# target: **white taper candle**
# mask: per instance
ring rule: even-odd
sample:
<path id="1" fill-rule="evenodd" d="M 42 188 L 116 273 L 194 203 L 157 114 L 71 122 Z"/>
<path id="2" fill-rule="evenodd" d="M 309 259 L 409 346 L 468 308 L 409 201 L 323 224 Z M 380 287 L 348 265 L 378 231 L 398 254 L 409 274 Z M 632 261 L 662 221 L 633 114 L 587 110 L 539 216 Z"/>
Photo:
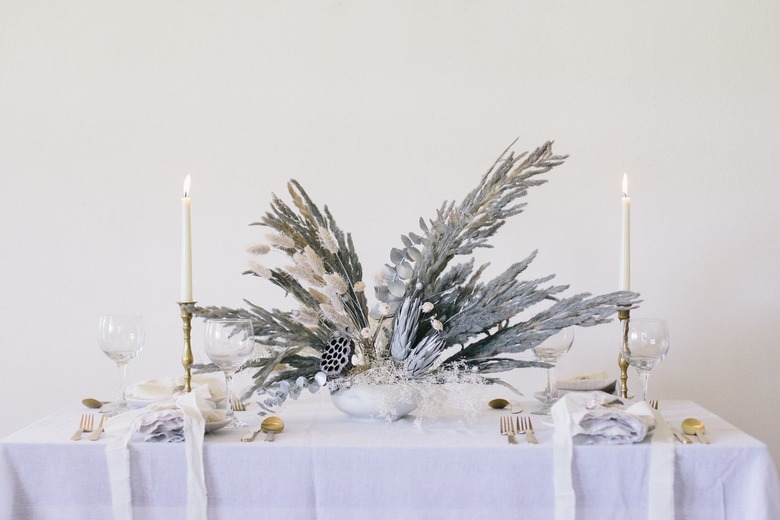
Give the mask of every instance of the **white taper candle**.
<path id="1" fill-rule="evenodd" d="M 621 225 L 620 262 L 620 267 L 619 290 L 630 290 L 630 222 L 631 200 L 627 192 L 627 174 L 624 174 L 622 185 L 622 193 L 621 208 L 622 212 Z"/>
<path id="2" fill-rule="evenodd" d="M 184 195 L 181 201 L 181 271 L 180 302 L 193 302 L 192 279 L 192 252 L 191 229 L 191 202 L 189 197 L 190 183 L 190 175 L 187 175 L 184 181 L 183 189 Z"/>

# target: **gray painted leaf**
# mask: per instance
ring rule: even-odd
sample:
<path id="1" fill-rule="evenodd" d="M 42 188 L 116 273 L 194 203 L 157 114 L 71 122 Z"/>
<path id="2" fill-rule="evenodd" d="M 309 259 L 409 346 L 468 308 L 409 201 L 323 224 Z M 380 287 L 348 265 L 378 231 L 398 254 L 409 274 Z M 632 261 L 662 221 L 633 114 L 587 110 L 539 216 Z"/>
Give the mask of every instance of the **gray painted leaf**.
<path id="1" fill-rule="evenodd" d="M 396 271 L 400 278 L 407 280 L 411 278 L 414 274 L 414 270 L 412 266 L 408 262 L 404 261 L 396 267 Z"/>
<path id="2" fill-rule="evenodd" d="M 403 261 L 405 257 L 405 253 L 402 251 L 396 248 L 392 248 L 391 251 L 390 258 L 392 263 L 397 265 L 398 264 Z"/>
<path id="3" fill-rule="evenodd" d="M 394 296 L 399 298 L 403 297 L 406 291 L 406 285 L 400 280 L 394 280 L 390 282 L 389 281 L 388 286 L 389 292 Z"/>
<path id="4" fill-rule="evenodd" d="M 417 248 L 413 247 L 410 247 L 406 249 L 406 251 L 407 257 L 414 262 L 420 262 L 422 259 L 422 254 Z"/>

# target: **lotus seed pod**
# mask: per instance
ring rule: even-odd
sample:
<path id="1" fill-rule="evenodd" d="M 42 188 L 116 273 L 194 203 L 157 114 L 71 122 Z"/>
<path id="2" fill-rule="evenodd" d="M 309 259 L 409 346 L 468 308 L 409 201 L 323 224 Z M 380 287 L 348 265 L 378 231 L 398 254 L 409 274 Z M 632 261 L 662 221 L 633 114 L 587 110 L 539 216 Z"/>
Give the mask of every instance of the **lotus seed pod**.
<path id="1" fill-rule="evenodd" d="M 325 373 L 328 377 L 336 377 L 345 374 L 352 366 L 352 356 L 354 352 L 354 343 L 350 338 L 343 336 L 335 336 L 330 339 L 328 346 L 322 353 L 320 365 L 320 370 Z"/>

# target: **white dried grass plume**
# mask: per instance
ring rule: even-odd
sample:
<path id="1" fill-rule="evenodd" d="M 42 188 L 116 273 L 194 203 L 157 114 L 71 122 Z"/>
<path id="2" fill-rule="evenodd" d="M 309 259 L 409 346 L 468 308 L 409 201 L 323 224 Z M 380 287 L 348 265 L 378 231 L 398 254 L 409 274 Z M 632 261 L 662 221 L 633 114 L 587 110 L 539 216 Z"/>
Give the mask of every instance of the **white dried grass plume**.
<path id="1" fill-rule="evenodd" d="M 353 290 L 357 293 L 359 293 L 364 292 L 366 288 L 366 284 L 362 281 L 359 281 L 354 285 Z"/>
<path id="2" fill-rule="evenodd" d="M 342 276 L 336 273 L 324 274 L 323 278 L 325 285 L 326 289 L 332 290 L 339 295 L 343 295 L 347 293 L 349 286 Z"/>
<path id="3" fill-rule="evenodd" d="M 442 322 L 436 319 L 431 319 L 431 327 L 437 331 L 441 331 L 443 330 L 443 326 Z"/>
<path id="4" fill-rule="evenodd" d="M 322 287 L 324 283 L 321 277 L 318 277 L 310 268 L 307 263 L 295 263 L 297 264 L 285 266 L 283 269 L 300 282 L 304 281 L 316 287 Z M 296 255 L 300 255 L 298 252 Z"/>
<path id="5" fill-rule="evenodd" d="M 327 303 L 337 310 L 343 314 L 347 313 L 346 307 L 343 299 L 341 295 L 330 285 L 326 285 L 323 289 L 323 293 L 328 299 Z"/>
<path id="6" fill-rule="evenodd" d="M 312 288 L 309 288 L 308 291 L 320 304 L 326 304 L 330 303 L 330 298 L 329 298 L 324 294 L 316 289 Z"/>
<path id="7" fill-rule="evenodd" d="M 251 246 L 246 250 L 251 254 L 260 256 L 266 254 L 270 252 L 270 246 L 266 244 L 259 244 L 257 245 Z"/>
<path id="8" fill-rule="evenodd" d="M 318 327 L 320 323 L 320 316 L 317 310 L 305 306 L 300 308 L 298 312 L 293 315 L 293 320 L 307 327 L 314 328 Z"/>
<path id="9" fill-rule="evenodd" d="M 322 226 L 318 226 L 318 236 L 321 243 L 325 249 L 334 254 L 338 252 L 339 248 L 336 240 L 330 230 Z"/>
<path id="10" fill-rule="evenodd" d="M 284 235 L 271 233 L 265 235 L 266 240 L 272 245 L 282 249 L 287 250 L 295 249 L 295 243 L 293 239 Z"/>
<path id="11" fill-rule="evenodd" d="M 306 261 L 313 272 L 319 277 L 323 277 L 326 273 L 326 271 L 323 259 L 308 245 L 304 249 L 304 254 Z"/>
<path id="12" fill-rule="evenodd" d="M 265 279 L 271 279 L 272 275 L 272 271 L 268 268 L 254 261 L 249 261 L 248 264 L 250 270 L 257 275 Z"/>
<path id="13" fill-rule="evenodd" d="M 344 332 L 352 328 L 352 324 L 342 311 L 338 310 L 330 303 L 322 303 L 320 306 L 320 312 L 322 317 L 333 324 Z"/>
<path id="14" fill-rule="evenodd" d="M 424 302 L 421 307 L 421 312 L 426 313 L 431 312 L 434 308 L 434 307 L 433 303 L 429 302 Z"/>

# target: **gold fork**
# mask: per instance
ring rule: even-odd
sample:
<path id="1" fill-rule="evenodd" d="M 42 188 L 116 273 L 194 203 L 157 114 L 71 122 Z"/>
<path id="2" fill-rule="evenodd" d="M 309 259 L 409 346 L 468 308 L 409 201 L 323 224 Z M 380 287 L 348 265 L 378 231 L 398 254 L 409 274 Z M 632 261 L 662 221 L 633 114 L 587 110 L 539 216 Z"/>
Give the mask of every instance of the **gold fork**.
<path id="1" fill-rule="evenodd" d="M 231 406 L 233 411 L 245 411 L 246 409 L 246 405 L 241 401 L 239 397 L 235 395 L 231 397 Z"/>
<path id="2" fill-rule="evenodd" d="M 538 441 L 535 436 L 532 425 L 531 418 L 527 416 L 522 416 L 517 418 L 518 433 L 525 433 L 528 444 L 538 444 Z"/>
<path id="3" fill-rule="evenodd" d="M 658 410 L 659 408 L 659 404 L 658 400 L 650 400 L 649 402 L 649 406 L 653 409 Z"/>
<path id="4" fill-rule="evenodd" d="M 93 427 L 94 421 L 94 414 L 82 414 L 80 421 L 79 426 L 75 433 L 72 435 L 71 440 L 80 440 L 82 434 L 86 432 L 91 432 Z"/>
<path id="5" fill-rule="evenodd" d="M 507 436 L 509 444 L 517 444 L 515 436 L 515 429 L 514 424 L 511 419 L 511 417 L 500 417 L 500 433 Z"/>

